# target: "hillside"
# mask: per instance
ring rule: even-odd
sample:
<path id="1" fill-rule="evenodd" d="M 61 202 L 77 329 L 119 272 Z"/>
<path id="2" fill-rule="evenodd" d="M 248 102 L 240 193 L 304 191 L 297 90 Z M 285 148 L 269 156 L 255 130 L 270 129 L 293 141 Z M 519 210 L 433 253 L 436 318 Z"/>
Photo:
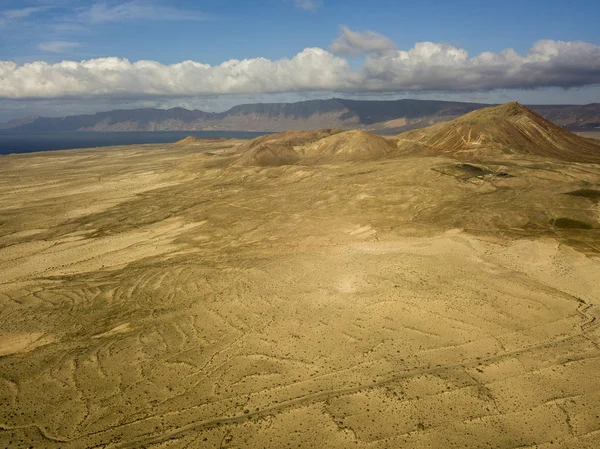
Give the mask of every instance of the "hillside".
<path id="1" fill-rule="evenodd" d="M 239 147 L 239 152 L 242 153 L 259 145 L 268 143 L 292 147 L 311 143 L 334 134 L 342 132 L 342 129 L 330 128 L 325 129 L 309 130 L 288 130 L 281 133 L 264 135 L 251 140 L 247 142 Z"/>
<path id="2" fill-rule="evenodd" d="M 324 129 L 312 131 L 290 131 L 258 137 L 238 147 L 237 151 L 240 155 L 233 165 L 242 166 L 269 166 L 290 165 L 298 163 L 307 164 L 313 164 L 339 162 L 354 162 L 375 160 L 394 156 L 398 152 L 395 147 L 395 142 L 378 135 L 359 130 L 343 131 L 336 129 Z"/>
<path id="3" fill-rule="evenodd" d="M 485 104 L 424 100 L 362 101 L 333 98 L 326 100 L 314 100 L 291 103 L 248 104 L 236 106 L 224 112 L 215 113 L 181 108 L 117 110 L 93 114 L 64 117 L 33 117 L 23 120 L 16 120 L 0 125 L 1 128 L 24 132 L 107 131 L 179 131 L 224 130 L 277 132 L 292 129 L 302 130 L 324 128 L 362 129 L 380 133 L 393 134 L 450 120 L 472 111 L 490 106 Z M 578 130 L 592 130 L 600 126 L 600 104 L 583 105 L 551 105 L 531 106 L 532 109 L 547 119 L 569 129 Z"/>
<path id="4" fill-rule="evenodd" d="M 352 130 L 330 136 L 317 141 L 306 147 L 299 152 L 303 157 L 320 162 L 343 161 L 360 161 L 375 160 L 393 156 L 396 151 L 391 142 L 383 137 L 363 131 L 357 130 Z"/>
<path id="5" fill-rule="evenodd" d="M 416 143 L 435 148 L 444 153 L 481 155 L 503 153 L 528 154 L 554 158 L 572 162 L 600 163 L 600 146 L 590 140 L 576 135 L 545 119 L 530 109 L 515 102 L 483 109 L 469 113 L 454 120 L 424 128 L 403 133 L 397 136 L 399 148 Z"/>

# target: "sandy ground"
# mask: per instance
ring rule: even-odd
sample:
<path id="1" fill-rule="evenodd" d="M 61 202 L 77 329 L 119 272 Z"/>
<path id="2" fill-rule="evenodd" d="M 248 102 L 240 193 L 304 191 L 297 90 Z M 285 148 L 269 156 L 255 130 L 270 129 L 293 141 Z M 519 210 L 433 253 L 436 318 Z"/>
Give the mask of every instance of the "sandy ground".
<path id="1" fill-rule="evenodd" d="M 600 205 L 593 192 L 600 191 L 600 166 L 512 156 L 479 162 L 475 167 L 447 157 L 408 157 L 374 162 L 264 168 L 230 166 L 235 140 L 188 147 L 149 146 L 3 156 L 0 165 L 0 438 L 0 447 L 313 448 L 418 448 L 486 447 L 501 448 L 600 448 Z"/>

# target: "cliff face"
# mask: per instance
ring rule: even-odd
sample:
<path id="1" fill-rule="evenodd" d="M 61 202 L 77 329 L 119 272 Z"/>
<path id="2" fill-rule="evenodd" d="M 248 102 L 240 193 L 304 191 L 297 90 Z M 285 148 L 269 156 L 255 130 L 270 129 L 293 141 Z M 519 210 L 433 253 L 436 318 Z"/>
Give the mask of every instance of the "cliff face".
<path id="1" fill-rule="evenodd" d="M 315 100 L 292 103 L 250 104 L 236 106 L 222 113 L 211 113 L 198 110 L 189 110 L 182 108 L 117 110 L 93 114 L 54 118 L 37 117 L 24 121 L 15 120 L 2 126 L 6 129 L 31 132 L 78 131 L 189 131 L 212 130 L 267 131 L 282 131 L 287 129 L 356 128 L 391 134 L 428 126 L 455 118 L 469 112 L 489 106 L 485 104 L 421 100 L 365 101 L 335 99 Z M 533 110 L 545 118 L 571 130 L 590 130 L 600 126 L 600 104 L 583 105 L 553 105 L 531 106 Z"/>

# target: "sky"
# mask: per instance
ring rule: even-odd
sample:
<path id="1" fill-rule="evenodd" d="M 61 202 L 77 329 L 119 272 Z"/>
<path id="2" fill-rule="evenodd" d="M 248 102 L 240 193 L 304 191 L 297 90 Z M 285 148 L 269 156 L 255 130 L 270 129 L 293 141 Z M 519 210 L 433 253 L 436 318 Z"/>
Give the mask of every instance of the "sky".
<path id="1" fill-rule="evenodd" d="M 597 0 L 528 0 L 492 2 L 465 0 L 442 1 L 356 0 L 96 0 L 0 0 L 0 121 L 32 115 L 58 116 L 137 107 L 187 107 L 219 112 L 240 103 L 301 101 L 308 99 L 336 97 L 374 99 L 416 98 L 495 103 L 515 100 L 528 104 L 581 104 L 600 102 L 600 31 Z"/>

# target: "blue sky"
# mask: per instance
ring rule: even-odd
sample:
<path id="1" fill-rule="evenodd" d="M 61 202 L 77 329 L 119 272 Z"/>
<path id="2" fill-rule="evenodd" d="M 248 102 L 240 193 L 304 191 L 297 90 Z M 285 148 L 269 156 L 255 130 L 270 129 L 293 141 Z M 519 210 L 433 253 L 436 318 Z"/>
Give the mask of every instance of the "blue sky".
<path id="1" fill-rule="evenodd" d="M 238 103 L 260 101 L 288 101 L 335 96 L 370 98 L 427 98 L 495 102 L 514 99 L 530 103 L 587 103 L 600 101 L 600 37 L 597 1 L 516 1 L 488 2 L 465 0 L 444 1 L 342 0 L 222 0 L 218 1 L 112 0 L 0 0 L 0 120 L 29 114 L 60 115 L 126 107 L 150 106 L 167 107 L 179 105 L 219 111 Z M 231 64 L 230 60 L 247 60 L 251 62 Z"/>

